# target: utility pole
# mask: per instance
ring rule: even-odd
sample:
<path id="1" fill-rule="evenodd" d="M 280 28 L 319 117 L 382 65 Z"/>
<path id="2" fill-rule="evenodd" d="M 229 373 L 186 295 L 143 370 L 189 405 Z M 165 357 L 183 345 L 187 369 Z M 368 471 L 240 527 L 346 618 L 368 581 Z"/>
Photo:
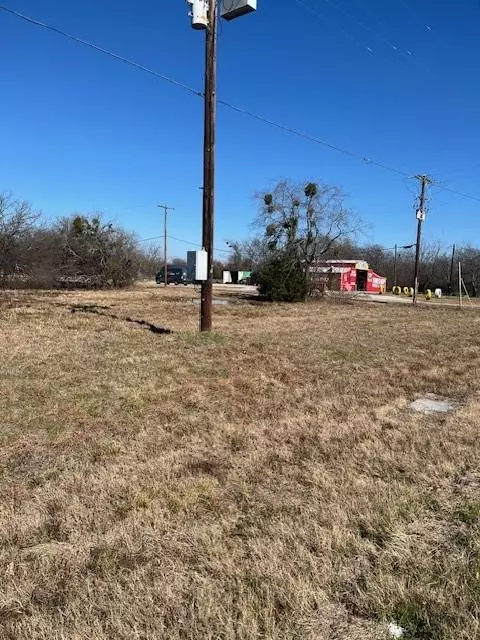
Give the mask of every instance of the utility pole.
<path id="1" fill-rule="evenodd" d="M 202 247 L 207 253 L 207 279 L 201 284 L 200 331 L 211 331 L 212 327 L 213 283 L 213 268 L 214 213 L 215 195 L 215 147 L 216 113 L 217 38 L 219 13 L 227 21 L 232 20 L 256 10 L 257 6 L 257 0 L 186 0 L 191 6 L 192 27 L 196 30 L 205 30 L 205 67 L 204 112 L 204 155 L 202 225 Z"/>
<path id="2" fill-rule="evenodd" d="M 453 274 L 455 255 L 456 250 L 456 246 L 457 245 L 453 244 L 450 268 L 449 276 L 448 291 L 448 295 L 452 295 L 453 285 Z"/>
<path id="3" fill-rule="evenodd" d="M 458 265 L 458 276 L 459 296 L 459 306 L 461 310 L 463 308 L 462 291 L 462 277 L 461 262 L 459 262 Z"/>
<path id="4" fill-rule="evenodd" d="M 393 284 L 394 288 L 397 284 L 397 244 L 395 244 L 394 251 L 394 286 Z"/>
<path id="5" fill-rule="evenodd" d="M 425 219 L 425 211 L 426 191 L 427 185 L 431 183 L 431 181 L 429 177 L 425 175 L 419 175 L 415 176 L 421 183 L 421 189 L 419 197 L 419 206 L 416 213 L 417 221 L 417 234 L 416 247 L 415 264 L 413 304 L 416 304 L 418 295 L 419 277 L 419 268 L 421 245 L 421 241 L 422 225 Z"/>
<path id="6" fill-rule="evenodd" d="M 168 285 L 168 267 L 167 246 L 167 217 L 168 211 L 174 211 L 175 208 L 164 205 L 157 205 L 164 210 L 164 283 L 165 289 Z"/>
<path id="7" fill-rule="evenodd" d="M 205 76 L 204 109 L 204 173 L 203 196 L 202 229 L 202 245 L 207 254 L 207 280 L 201 283 L 201 291 L 200 328 L 202 332 L 209 332 L 212 328 L 213 283 L 212 276 L 214 221 L 215 156 L 216 106 L 216 61 L 218 14 L 217 0 L 211 0 L 208 12 L 208 25 L 205 31 Z"/>

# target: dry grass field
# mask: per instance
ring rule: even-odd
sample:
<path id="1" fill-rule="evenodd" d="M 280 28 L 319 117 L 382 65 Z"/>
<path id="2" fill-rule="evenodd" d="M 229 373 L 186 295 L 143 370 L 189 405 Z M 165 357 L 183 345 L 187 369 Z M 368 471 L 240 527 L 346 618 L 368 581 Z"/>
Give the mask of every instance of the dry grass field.
<path id="1" fill-rule="evenodd" d="M 86 293 L 0 292 L 0 639 L 5 640 L 281 640 L 379 640 L 387 637 L 387 622 L 395 621 L 406 629 L 404 639 L 469 640 L 480 637 L 480 376 L 480 313 L 439 307 L 320 302 L 296 306 L 264 305 L 241 300 L 215 309 L 215 334 L 196 334 L 198 307 L 192 304 L 192 290 L 143 286 L 130 291 Z M 448 415 L 414 414 L 407 405 L 423 392 L 453 399 L 459 409 Z M 172 334 L 154 333 L 126 317 L 169 327 Z"/>

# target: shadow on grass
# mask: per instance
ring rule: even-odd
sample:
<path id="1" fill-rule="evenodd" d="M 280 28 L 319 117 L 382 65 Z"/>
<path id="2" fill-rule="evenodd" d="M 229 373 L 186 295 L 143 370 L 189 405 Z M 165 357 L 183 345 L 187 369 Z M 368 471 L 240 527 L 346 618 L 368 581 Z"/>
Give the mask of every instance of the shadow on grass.
<path id="1" fill-rule="evenodd" d="M 154 324 L 144 320 L 136 319 L 129 317 L 122 317 L 112 313 L 105 312 L 104 310 L 110 308 L 105 306 L 100 306 L 89 304 L 83 305 L 70 305 L 71 312 L 74 313 L 80 312 L 81 313 L 88 313 L 102 316 L 122 321 L 136 324 L 147 329 L 153 333 L 158 334 L 172 334 L 171 330 L 165 327 L 160 327 Z"/>

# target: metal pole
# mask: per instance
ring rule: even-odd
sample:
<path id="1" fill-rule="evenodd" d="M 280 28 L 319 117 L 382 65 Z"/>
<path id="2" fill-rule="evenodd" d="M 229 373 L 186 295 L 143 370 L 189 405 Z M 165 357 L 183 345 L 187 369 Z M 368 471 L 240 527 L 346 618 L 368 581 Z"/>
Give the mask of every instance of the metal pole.
<path id="1" fill-rule="evenodd" d="M 394 252 L 395 250 L 394 257 L 394 288 L 397 284 L 397 246 L 395 243 Z"/>
<path id="2" fill-rule="evenodd" d="M 204 173 L 203 196 L 202 233 L 202 244 L 207 253 L 207 280 L 201 284 L 200 330 L 208 332 L 212 330 L 212 304 L 213 290 L 212 273 L 213 251 L 214 219 L 215 156 L 216 101 L 216 59 L 218 14 L 217 7 L 217 0 L 210 0 L 208 16 L 209 22 L 206 32 L 205 45 L 205 81 L 204 104 Z"/>
<path id="3" fill-rule="evenodd" d="M 417 211 L 417 232 L 416 247 L 415 264 L 413 304 L 416 304 L 418 295 L 419 277 L 419 268 L 421 245 L 421 240 L 422 226 L 425 215 L 425 206 L 426 186 L 430 183 L 430 179 L 426 175 L 416 176 L 421 182 L 421 190 L 419 198 L 419 208 Z"/>
<path id="4" fill-rule="evenodd" d="M 174 211 L 175 209 L 166 205 L 158 205 L 158 207 L 164 209 L 164 287 L 166 288 L 168 285 L 168 266 L 167 245 L 167 215 L 169 210 Z"/>

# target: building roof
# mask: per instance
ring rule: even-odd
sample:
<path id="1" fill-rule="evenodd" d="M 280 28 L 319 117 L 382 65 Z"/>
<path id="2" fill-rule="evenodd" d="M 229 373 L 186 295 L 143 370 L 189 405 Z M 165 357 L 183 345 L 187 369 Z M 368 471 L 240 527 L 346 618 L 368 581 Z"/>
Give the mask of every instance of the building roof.
<path id="1" fill-rule="evenodd" d="M 358 259 L 344 259 L 346 260 L 338 259 L 328 259 L 330 260 L 320 261 L 318 262 L 325 262 L 331 264 L 341 263 L 350 264 L 355 264 L 361 262 L 365 262 L 364 260 Z"/>
<path id="2" fill-rule="evenodd" d="M 369 265 L 365 260 L 357 259 L 348 259 L 344 260 L 338 259 L 333 260 L 315 260 L 313 263 L 314 266 L 319 267 L 335 267 L 354 268 L 362 270 L 369 270 Z"/>

